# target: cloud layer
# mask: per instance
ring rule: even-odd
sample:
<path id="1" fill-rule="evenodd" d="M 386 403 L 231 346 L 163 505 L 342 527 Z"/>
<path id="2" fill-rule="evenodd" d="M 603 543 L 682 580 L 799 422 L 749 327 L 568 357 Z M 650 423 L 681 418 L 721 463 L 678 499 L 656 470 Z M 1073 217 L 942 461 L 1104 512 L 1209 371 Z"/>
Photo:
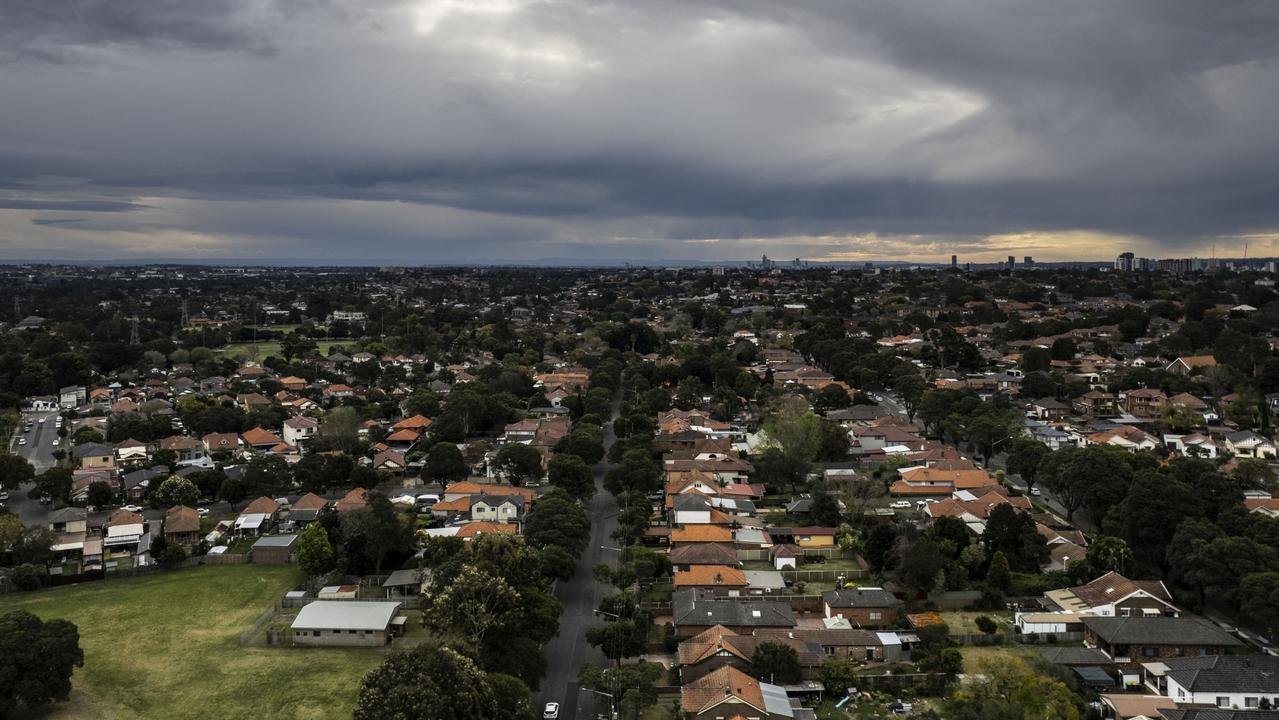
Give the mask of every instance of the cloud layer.
<path id="1" fill-rule="evenodd" d="M 349 3 L 290 0 L 67 0 L 0 0 L 0 96 L 7 99 L 0 130 L 0 257 L 85 259 L 162 256 L 418 262 L 628 258 L 865 257 L 1031 254 L 1044 258 L 1112 257 L 1118 245 L 1156 255 L 1201 252 L 1213 242 L 1279 254 L 1279 122 L 1279 5 L 1271 1 L 1143 0 L 1033 4 L 1020 0 L 837 0 L 804 2 L 435 0 Z"/>

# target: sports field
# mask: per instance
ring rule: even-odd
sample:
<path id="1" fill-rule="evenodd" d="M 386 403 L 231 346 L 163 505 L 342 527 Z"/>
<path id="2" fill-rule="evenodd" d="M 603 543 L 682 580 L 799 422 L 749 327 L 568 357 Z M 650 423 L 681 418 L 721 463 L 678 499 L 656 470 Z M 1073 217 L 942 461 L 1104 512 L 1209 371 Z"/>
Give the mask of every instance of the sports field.
<path id="1" fill-rule="evenodd" d="M 43 618 L 64 618 L 78 624 L 86 665 L 74 672 L 72 700 L 28 716 L 42 718 L 282 718 L 287 719 L 350 718 L 362 675 L 379 664 L 384 655 L 378 650 L 344 649 L 240 648 L 239 636 L 258 616 L 296 582 L 296 568 L 252 565 L 208 566 L 21 594 L 0 595 L 0 613 L 21 607 Z"/>

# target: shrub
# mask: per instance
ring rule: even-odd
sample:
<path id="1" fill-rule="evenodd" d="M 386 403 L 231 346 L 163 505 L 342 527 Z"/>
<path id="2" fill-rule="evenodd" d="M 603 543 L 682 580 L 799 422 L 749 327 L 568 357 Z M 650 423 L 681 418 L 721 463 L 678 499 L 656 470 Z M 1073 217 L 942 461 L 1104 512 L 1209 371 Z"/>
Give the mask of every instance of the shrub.
<path id="1" fill-rule="evenodd" d="M 976 618 L 975 620 L 975 624 L 980 631 L 988 635 L 996 632 L 997 628 L 996 622 L 989 617 L 984 615 Z"/>

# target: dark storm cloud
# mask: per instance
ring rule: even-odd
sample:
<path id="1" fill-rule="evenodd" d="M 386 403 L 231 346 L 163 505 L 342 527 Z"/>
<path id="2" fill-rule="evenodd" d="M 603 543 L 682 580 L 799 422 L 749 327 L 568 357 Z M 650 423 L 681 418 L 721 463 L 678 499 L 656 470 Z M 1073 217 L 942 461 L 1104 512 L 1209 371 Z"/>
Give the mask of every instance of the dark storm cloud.
<path id="1" fill-rule="evenodd" d="M 508 0 L 330 3 L 211 0 L 197 3 L 0 0 L 0 94 L 16 100 L 0 128 L 0 186 L 19 189 L 24 206 L 0 201 L 0 209 L 108 212 L 153 207 L 104 222 L 64 223 L 69 243 L 91 243 L 94 232 L 225 234 L 273 243 L 308 240 L 334 256 L 371 239 L 417 254 L 457 253 L 459 241 L 536 258 L 602 237 L 649 246 L 655 257 L 705 239 L 891 234 L 978 248 L 984 235 L 1075 230 L 1154 238 L 1171 249 L 1223 235 L 1279 230 L 1279 131 L 1279 3 L 1151 0 L 1038 3 L 1014 0 L 604 3 Z M 234 204 L 237 218 L 216 210 Z"/>

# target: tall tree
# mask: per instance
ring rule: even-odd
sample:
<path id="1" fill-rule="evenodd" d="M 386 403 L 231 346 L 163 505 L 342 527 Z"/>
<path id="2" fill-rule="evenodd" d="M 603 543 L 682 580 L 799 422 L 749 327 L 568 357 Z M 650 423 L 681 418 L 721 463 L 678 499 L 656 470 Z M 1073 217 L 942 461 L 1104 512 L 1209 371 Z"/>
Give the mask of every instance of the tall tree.
<path id="1" fill-rule="evenodd" d="M 576 455 L 559 453 L 555 455 L 551 460 L 548 467 L 548 479 L 551 484 L 563 489 L 576 499 L 588 499 L 594 494 L 595 488 L 594 476 L 591 469 L 582 458 Z"/>
<path id="2" fill-rule="evenodd" d="M 439 633 L 457 632 L 476 645 L 482 645 L 487 634 L 511 620 L 518 613 L 520 599 L 518 594 L 503 578 L 497 577 L 471 566 L 466 566 L 440 594 L 433 598 L 430 608 L 424 615 L 424 622 Z"/>
<path id="3" fill-rule="evenodd" d="M 392 652 L 380 666 L 365 676 L 361 684 L 358 703 L 353 716 L 354 720 L 487 720 L 498 717 L 499 700 L 495 696 L 485 673 L 469 658 L 448 647 L 424 644 L 405 651 Z"/>
<path id="4" fill-rule="evenodd" d="M 794 648 L 780 642 L 765 642 L 757 645 L 751 659 L 750 673 L 759 680 L 774 684 L 791 684 L 801 681 L 801 669 L 798 654 Z"/>
<path id="5" fill-rule="evenodd" d="M 520 443 L 507 443 L 498 450 L 494 461 L 499 473 L 514 485 L 519 485 L 541 479 L 543 472 L 542 455 L 536 448 Z"/>
<path id="6" fill-rule="evenodd" d="M 297 541 L 297 557 L 299 566 L 310 576 L 317 576 L 327 572 L 333 568 L 334 560 L 334 552 L 326 531 L 319 523 L 311 523 L 299 533 Z"/>
<path id="7" fill-rule="evenodd" d="M 68 700 L 71 687 L 71 679 L 74 668 L 84 666 L 84 656 L 80 646 L 77 626 L 67 621 L 57 619 L 45 621 L 24 610 L 16 610 L 0 616 L 0 717 L 8 717 L 19 707 L 34 708 L 53 702 Z"/>

